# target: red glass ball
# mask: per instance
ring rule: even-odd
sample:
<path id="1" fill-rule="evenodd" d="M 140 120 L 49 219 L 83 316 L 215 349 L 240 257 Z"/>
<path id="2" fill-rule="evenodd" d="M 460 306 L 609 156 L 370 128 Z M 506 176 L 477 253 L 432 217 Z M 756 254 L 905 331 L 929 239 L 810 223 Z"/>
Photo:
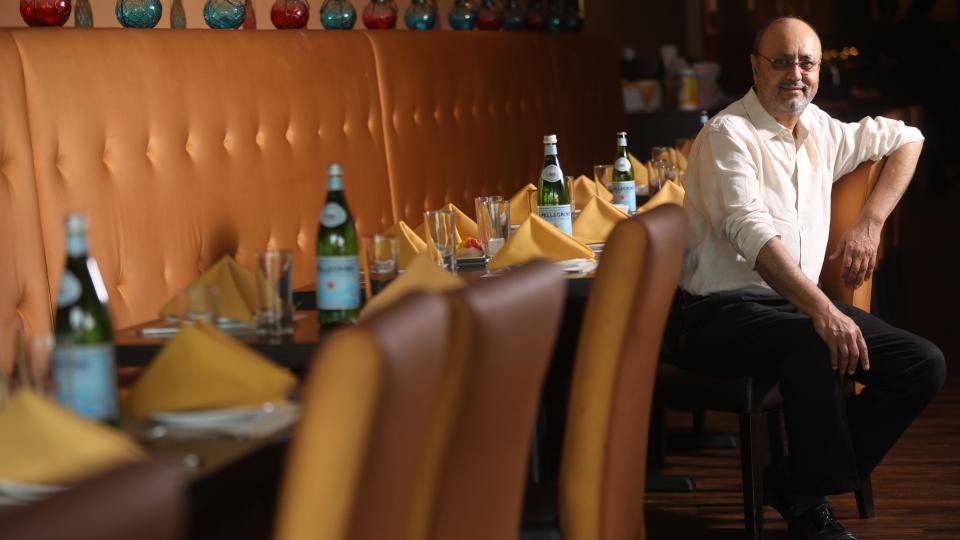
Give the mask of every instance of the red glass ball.
<path id="1" fill-rule="evenodd" d="M 363 22 L 365 27 L 369 29 L 392 29 L 396 26 L 397 18 L 397 10 L 389 6 L 375 4 L 371 2 L 364 11 L 363 16 Z"/>
<path id="2" fill-rule="evenodd" d="M 63 26 L 69 17 L 71 12 L 71 0 L 21 0 L 20 5 L 20 12 L 23 19 L 29 26 Z"/>
<path id="3" fill-rule="evenodd" d="M 306 2 L 286 0 L 277 0 L 272 7 L 271 12 L 271 20 L 274 26 L 278 29 L 296 29 L 305 27 L 309 19 L 310 14 L 309 7 Z"/>
<path id="4" fill-rule="evenodd" d="M 478 28 L 481 30 L 499 30 L 503 24 L 504 18 L 503 13 L 494 9 L 481 9 L 478 14 L 477 20 Z"/>

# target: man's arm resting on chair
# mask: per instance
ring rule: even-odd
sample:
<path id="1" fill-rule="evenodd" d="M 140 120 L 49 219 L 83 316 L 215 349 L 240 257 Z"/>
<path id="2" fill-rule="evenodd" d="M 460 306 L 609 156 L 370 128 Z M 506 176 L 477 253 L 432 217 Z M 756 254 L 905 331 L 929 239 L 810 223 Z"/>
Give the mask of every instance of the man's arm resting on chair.
<path id="1" fill-rule="evenodd" d="M 800 268 L 792 260 L 780 237 L 773 237 L 764 244 L 757 256 L 756 269 L 762 278 L 779 294 L 811 318 L 816 332 L 827 345 L 830 352 L 832 368 L 842 373 L 853 374 L 859 362 L 865 371 L 869 369 L 869 358 L 866 344 L 859 328 L 854 321 L 840 311 L 821 290 L 804 275 Z"/>
<path id="2" fill-rule="evenodd" d="M 913 176 L 922 147 L 922 141 L 905 144 L 890 154 L 875 187 L 869 196 L 858 218 L 844 234 L 833 253 L 829 255 L 830 261 L 842 257 L 841 276 L 848 286 L 856 288 L 872 275 L 875 268 L 877 251 L 883 226 L 886 220 L 895 207 L 906 190 Z"/>

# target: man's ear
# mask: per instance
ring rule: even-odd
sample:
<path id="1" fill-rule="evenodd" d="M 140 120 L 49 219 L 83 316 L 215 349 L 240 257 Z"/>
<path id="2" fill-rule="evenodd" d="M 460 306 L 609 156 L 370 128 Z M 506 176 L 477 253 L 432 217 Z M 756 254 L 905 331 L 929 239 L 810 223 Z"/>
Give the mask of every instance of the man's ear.
<path id="1" fill-rule="evenodd" d="M 758 77 L 758 66 L 757 57 L 751 53 L 750 56 L 751 69 L 754 82 L 756 82 Z"/>

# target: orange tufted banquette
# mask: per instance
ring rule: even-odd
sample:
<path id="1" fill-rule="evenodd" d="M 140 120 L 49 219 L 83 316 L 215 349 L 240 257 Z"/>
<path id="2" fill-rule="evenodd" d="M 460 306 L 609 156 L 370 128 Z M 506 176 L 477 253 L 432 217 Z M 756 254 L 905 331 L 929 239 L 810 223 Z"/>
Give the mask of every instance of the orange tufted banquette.
<path id="1" fill-rule="evenodd" d="M 347 194 L 361 234 L 379 232 L 401 218 L 417 226 L 424 210 L 451 201 L 472 212 L 472 197 L 481 194 L 509 194 L 537 176 L 541 155 L 540 137 L 547 132 L 559 132 L 561 156 L 569 173 L 584 173 L 592 162 L 610 157 L 613 135 L 625 123 L 612 44 L 582 36 L 432 32 L 259 32 L 0 29 L 0 262 L 0 319 L 20 316 L 33 332 L 48 330 L 64 254 L 63 218 L 69 211 L 85 211 L 91 218 L 91 247 L 107 283 L 114 326 L 123 327 L 155 318 L 160 305 L 226 253 L 250 267 L 257 251 L 270 247 L 295 251 L 294 282 L 299 287 L 313 283 L 316 227 L 325 195 L 325 167 L 334 159 L 345 163 Z"/>

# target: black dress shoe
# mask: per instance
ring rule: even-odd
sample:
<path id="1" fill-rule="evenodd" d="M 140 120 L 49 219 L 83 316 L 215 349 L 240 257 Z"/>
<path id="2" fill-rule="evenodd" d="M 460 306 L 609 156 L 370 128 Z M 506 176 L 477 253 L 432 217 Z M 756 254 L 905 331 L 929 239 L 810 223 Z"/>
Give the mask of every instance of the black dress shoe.
<path id="1" fill-rule="evenodd" d="M 789 539 L 794 540 L 857 540 L 855 536 L 845 529 L 835 517 L 831 506 L 827 503 L 823 503 L 808 510 L 799 516 L 789 520 Z"/>

